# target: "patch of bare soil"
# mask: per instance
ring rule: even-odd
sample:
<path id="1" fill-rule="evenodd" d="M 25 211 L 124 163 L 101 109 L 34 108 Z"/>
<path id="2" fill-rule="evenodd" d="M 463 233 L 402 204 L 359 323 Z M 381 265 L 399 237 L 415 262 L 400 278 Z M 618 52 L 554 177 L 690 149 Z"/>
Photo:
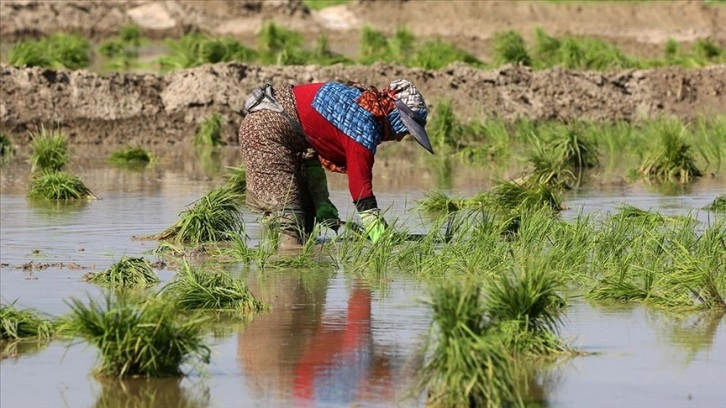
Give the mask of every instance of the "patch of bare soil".
<path id="1" fill-rule="evenodd" d="M 20 68 L 0 64 L 0 129 L 12 135 L 18 143 L 28 143 L 28 131 L 42 126 L 60 128 L 68 134 L 72 144 L 137 144 L 159 145 L 180 143 L 193 137 L 199 124 L 211 114 L 218 113 L 224 118 L 226 142 L 234 145 L 245 99 L 252 89 L 262 83 L 298 83 L 333 80 L 342 81 L 353 80 L 383 88 L 394 78 L 409 78 L 421 89 L 429 105 L 450 99 L 456 112 L 463 119 L 485 115 L 512 119 L 523 117 L 539 120 L 552 119 L 565 120 L 588 119 L 598 121 L 626 120 L 633 121 L 668 114 L 688 121 L 702 114 L 724 114 L 726 103 L 726 65 L 697 69 L 667 68 L 644 70 L 622 70 L 601 73 L 560 69 L 534 71 L 526 67 L 508 66 L 494 70 L 482 70 L 455 64 L 439 72 L 382 64 L 370 66 L 290 67 L 266 67 L 229 63 L 177 71 L 166 75 L 142 74 L 115 74 L 104 76 L 86 71 L 58 71 L 40 68 Z"/>

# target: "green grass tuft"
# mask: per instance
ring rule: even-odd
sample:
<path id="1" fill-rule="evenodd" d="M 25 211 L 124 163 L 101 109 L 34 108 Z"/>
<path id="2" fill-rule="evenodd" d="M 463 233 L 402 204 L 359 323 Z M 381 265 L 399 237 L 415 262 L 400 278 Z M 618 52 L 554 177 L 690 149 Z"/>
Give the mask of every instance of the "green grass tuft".
<path id="1" fill-rule="evenodd" d="M 493 53 L 494 59 L 497 64 L 508 64 L 506 63 L 519 64 L 529 66 L 532 62 L 523 39 L 520 34 L 514 31 L 508 31 L 495 33 L 493 40 Z"/>
<path id="2" fill-rule="evenodd" d="M 100 376 L 117 377 L 165 377 L 182 375 L 181 366 L 186 363 L 209 363 L 210 351 L 204 340 L 202 328 L 203 319 L 181 315 L 173 304 L 153 298 L 140 302 L 131 301 L 125 298 L 107 294 L 101 303 L 90 298 L 88 305 L 75 298 L 71 298 L 67 303 L 72 310 L 62 329 L 66 333 L 79 336 L 98 348 L 101 356 L 101 363 L 95 372 Z"/>
<path id="3" fill-rule="evenodd" d="M 34 174 L 31 178 L 29 189 L 27 197 L 32 199 L 49 200 L 66 200 L 89 199 L 96 198 L 93 194 L 78 177 L 64 172 L 56 171 L 42 171 L 44 172 Z"/>
<path id="4" fill-rule="evenodd" d="M 194 140 L 194 144 L 200 146 L 218 146 L 222 144 L 222 123 L 220 114 L 213 114 L 203 121 L 196 134 Z"/>
<path id="5" fill-rule="evenodd" d="M 87 279 L 89 282 L 114 287 L 149 286 L 160 281 L 149 262 L 143 258 L 129 257 L 124 256 L 122 259 L 115 263 L 108 269 L 100 273 L 90 274 Z"/>
<path id="6" fill-rule="evenodd" d="M 27 339 L 48 340 L 53 334 L 55 330 L 54 324 L 49 320 L 42 317 L 35 311 L 31 309 L 25 309 L 21 310 L 15 307 L 13 303 L 8 305 L 0 305 L 0 340 L 12 340 Z"/>
<path id="7" fill-rule="evenodd" d="M 67 164 L 69 159 L 66 134 L 59 130 L 48 130 L 43 127 L 39 131 L 31 132 L 31 146 L 32 152 L 30 160 L 32 166 L 30 172 L 41 171 L 62 171 Z"/>
<path id="8" fill-rule="evenodd" d="M 162 71 L 165 71 L 182 68 L 194 67 L 209 63 L 213 63 L 234 61 L 247 62 L 255 60 L 257 53 L 253 50 L 230 38 L 214 38 L 205 36 L 198 34 L 187 34 L 177 40 L 167 40 L 167 46 L 171 49 L 171 54 L 158 59 Z"/>
<path id="9" fill-rule="evenodd" d="M 57 69 L 63 68 L 76 69 L 84 68 L 90 65 L 91 61 L 91 46 L 88 40 L 78 35 L 72 34 L 61 34 L 59 33 L 40 40 L 29 40 L 20 42 L 14 45 L 10 51 L 8 61 L 11 65 L 32 67 L 34 66 L 47 67 Z"/>
<path id="10" fill-rule="evenodd" d="M 109 158 L 109 163 L 119 166 L 128 166 L 132 167 L 139 166 L 145 166 L 155 161 L 156 157 L 154 154 L 140 147 L 127 147 L 113 152 Z"/>
<path id="11" fill-rule="evenodd" d="M 174 279 L 163 288 L 161 293 L 174 299 L 177 306 L 184 310 L 199 310 L 197 309 L 224 311 L 241 311 L 247 313 L 254 313 L 264 310 L 265 307 L 262 302 L 258 301 L 243 282 L 224 272 L 215 272 L 203 271 L 199 268 L 194 267 L 184 261 Z"/>
<path id="12" fill-rule="evenodd" d="M 638 172 L 643 178 L 651 182 L 674 182 L 687 183 L 698 177 L 702 176 L 702 172 L 696 165 L 696 161 L 691 151 L 691 146 L 686 142 L 685 135 L 686 127 L 679 122 L 671 121 L 663 121 L 656 127 L 658 143 L 655 147 L 655 151 L 647 155 L 639 167 Z"/>

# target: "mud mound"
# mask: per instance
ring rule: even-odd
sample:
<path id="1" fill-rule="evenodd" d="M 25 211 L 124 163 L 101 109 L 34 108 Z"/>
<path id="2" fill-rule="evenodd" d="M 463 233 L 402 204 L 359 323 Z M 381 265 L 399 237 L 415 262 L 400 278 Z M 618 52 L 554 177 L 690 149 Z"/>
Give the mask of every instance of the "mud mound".
<path id="1" fill-rule="evenodd" d="M 29 141 L 28 131 L 41 126 L 57 126 L 67 132 L 73 144 L 174 144 L 193 137 L 199 124 L 211 114 L 218 113 L 224 118 L 226 143 L 236 143 L 236 130 L 242 117 L 244 99 L 255 86 L 267 82 L 275 84 L 333 80 L 342 81 L 352 80 L 384 87 L 394 78 L 409 78 L 421 89 L 430 106 L 444 99 L 452 101 L 456 113 L 463 119 L 485 115 L 501 117 L 508 120 L 524 117 L 536 120 L 555 119 L 563 120 L 588 119 L 599 121 L 623 120 L 632 121 L 662 115 L 673 115 L 688 121 L 702 114 L 726 113 L 726 65 L 691 70 L 675 68 L 618 71 L 599 73 L 558 69 L 535 71 L 525 67 L 508 66 L 500 69 L 484 71 L 459 64 L 440 71 L 430 71 L 383 64 L 370 66 L 292 67 L 267 67 L 230 63 L 177 71 L 166 75 L 115 74 L 103 76 L 85 71 L 57 71 L 39 68 L 22 68 L 0 65 L 0 128 L 12 135 L 18 143 Z"/>

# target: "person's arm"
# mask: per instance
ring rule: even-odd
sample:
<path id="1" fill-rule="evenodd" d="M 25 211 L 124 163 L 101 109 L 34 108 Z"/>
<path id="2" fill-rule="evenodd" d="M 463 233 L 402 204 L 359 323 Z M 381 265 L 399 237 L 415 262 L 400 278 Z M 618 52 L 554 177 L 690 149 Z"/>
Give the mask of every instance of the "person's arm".
<path id="1" fill-rule="evenodd" d="M 374 162 L 374 154 L 358 143 L 351 139 L 346 149 L 349 188 L 352 198 L 367 234 L 371 241 L 375 243 L 381 238 L 387 227 L 386 221 L 382 218 L 372 187 L 372 170 Z"/>
<path id="2" fill-rule="evenodd" d="M 337 232 L 340 222 L 338 211 L 334 204 L 330 200 L 330 198 L 325 171 L 316 155 L 315 157 L 304 160 L 304 164 L 306 175 L 307 185 L 312 197 L 315 208 L 316 216 L 316 222 L 327 226 Z"/>

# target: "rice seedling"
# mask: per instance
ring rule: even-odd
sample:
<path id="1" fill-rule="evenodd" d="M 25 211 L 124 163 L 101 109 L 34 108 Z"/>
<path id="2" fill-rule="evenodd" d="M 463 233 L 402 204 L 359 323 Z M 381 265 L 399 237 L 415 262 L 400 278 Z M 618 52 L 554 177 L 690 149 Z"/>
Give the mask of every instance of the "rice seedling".
<path id="1" fill-rule="evenodd" d="M 487 336 L 490 327 L 485 318 L 485 311 L 481 293 L 481 288 L 477 285 L 458 285 L 448 284 L 433 290 L 430 303 L 433 315 L 431 327 L 427 341 L 424 347 L 424 355 L 428 355 L 420 372 L 417 388 L 427 393 L 427 404 L 434 406 L 475 406 L 479 407 L 524 406 L 522 396 L 517 393 L 514 372 L 515 361 L 500 342 Z"/>
<path id="2" fill-rule="evenodd" d="M 535 29 L 535 42 L 532 53 L 535 67 L 549 67 L 557 64 L 558 55 L 561 45 L 561 41 L 554 37 L 547 35 L 543 29 L 539 27 Z"/>
<path id="3" fill-rule="evenodd" d="M 241 281 L 224 272 L 204 271 L 191 265 L 185 260 L 181 265 L 179 270 L 173 279 L 163 287 L 160 293 L 173 299 L 177 306 L 184 310 L 195 310 L 240 311 L 244 313 L 256 313 L 265 309 L 265 305 L 256 299 L 247 286 Z"/>
<path id="4" fill-rule="evenodd" d="M 156 161 L 156 157 L 153 153 L 148 151 L 141 147 L 126 147 L 112 153 L 108 160 L 112 164 L 117 166 L 134 167 L 144 167 L 153 162 Z"/>
<path id="5" fill-rule="evenodd" d="M 130 257 L 124 256 L 122 259 L 115 263 L 108 269 L 99 273 L 92 274 L 87 278 L 88 282 L 114 287 L 148 286 L 160 282 L 159 278 L 148 261 L 141 257 Z"/>
<path id="6" fill-rule="evenodd" d="M 257 53 L 253 50 L 230 38 L 212 38 L 198 34 L 187 34 L 177 40 L 167 40 L 167 46 L 171 49 L 171 54 L 159 58 L 158 62 L 162 71 L 199 66 L 204 64 L 213 63 L 234 61 L 247 62 L 254 61 L 257 57 Z"/>
<path id="7" fill-rule="evenodd" d="M 724 212 L 726 212 L 726 194 L 721 194 L 716 197 L 709 205 L 705 207 L 705 209 L 713 211 Z"/>
<path id="8" fill-rule="evenodd" d="M 508 63 L 526 65 L 527 66 L 531 65 L 531 59 L 526 48 L 524 41 L 520 34 L 514 31 L 508 31 L 495 33 L 493 40 L 493 54 L 495 63 L 500 64 L 506 64 Z"/>
<path id="9" fill-rule="evenodd" d="M 418 210 L 434 214 L 448 214 L 462 209 L 463 208 L 461 199 L 457 199 L 446 196 L 443 192 L 437 191 L 435 192 L 426 193 L 426 198 L 418 202 Z"/>
<path id="10" fill-rule="evenodd" d="M 199 366 L 209 363 L 210 349 L 204 342 L 201 326 L 205 319 L 191 315 L 180 315 L 175 305 L 155 298 L 149 298 L 142 302 L 132 301 L 106 293 L 102 301 L 90 299 L 88 305 L 75 298 L 71 298 L 67 303 L 71 310 L 67 321 L 62 328 L 66 334 L 79 336 L 99 349 L 101 362 L 94 373 L 102 377 L 166 377 L 182 375 L 182 364 L 189 363 Z"/>
<path id="11" fill-rule="evenodd" d="M 37 312 L 31 309 L 18 309 L 13 303 L 4 305 L 0 305 L 0 340 L 14 340 L 25 339 L 48 340 L 55 333 L 55 326 L 50 320 L 43 317 Z"/>
<path id="12" fill-rule="evenodd" d="M 432 145 L 435 150 L 442 150 L 457 147 L 462 134 L 463 128 L 461 124 L 454 113 L 451 101 L 445 100 L 439 102 L 435 105 L 430 123 L 426 127 L 431 140 Z"/>
<path id="13" fill-rule="evenodd" d="M 673 182 L 688 183 L 693 179 L 702 175 L 701 170 L 696 166 L 696 161 L 691 152 L 691 146 L 687 143 L 684 135 L 686 128 L 678 122 L 672 121 L 663 121 L 657 127 L 659 143 L 654 152 L 646 156 L 639 167 L 638 172 L 645 179 L 652 182 Z"/>
<path id="14" fill-rule="evenodd" d="M 552 211 L 559 211 L 563 209 L 562 199 L 558 193 L 551 187 L 544 183 L 538 182 L 523 182 L 499 180 L 495 185 L 488 193 L 485 200 L 491 208 L 520 211 L 528 209 L 533 209 L 546 208 Z"/>
<path id="15" fill-rule="evenodd" d="M 246 169 L 241 166 L 239 167 L 227 167 L 228 171 L 225 177 L 225 185 L 241 197 L 246 193 Z"/>
<path id="16" fill-rule="evenodd" d="M 474 56 L 450 43 L 438 40 L 426 41 L 421 47 L 414 51 L 407 65 L 413 67 L 418 67 L 431 70 L 439 70 L 455 62 L 462 62 L 477 67 L 483 67 L 484 65 L 481 61 Z"/>
<path id="17" fill-rule="evenodd" d="M 243 223 L 241 218 L 239 204 L 241 200 L 240 195 L 227 186 L 223 186 L 214 189 L 195 202 L 191 208 L 180 213 L 180 218 L 175 224 L 158 234 L 144 237 L 140 239 L 169 240 L 179 243 L 196 244 L 206 242 L 225 241 L 243 233 Z"/>
<path id="18" fill-rule="evenodd" d="M 724 51 L 717 43 L 711 40 L 707 39 L 700 39 L 695 42 L 694 47 L 694 53 L 699 57 L 710 61 L 713 60 L 717 60 L 718 58 Z"/>
<path id="19" fill-rule="evenodd" d="M 364 26 L 362 32 L 359 62 L 365 64 L 369 64 L 380 61 L 385 62 L 393 62 L 401 64 L 406 64 L 411 58 L 414 48 L 415 39 L 412 33 L 407 29 L 403 27 L 398 27 L 393 35 L 389 37 L 382 33 L 373 29 L 369 26 Z"/>
<path id="20" fill-rule="evenodd" d="M 698 151 L 706 164 L 704 171 L 712 168 L 716 173 L 720 171 L 723 158 L 726 154 L 726 116 L 720 115 L 721 116 L 709 117 L 702 116 L 697 119 L 693 128 L 693 142 L 694 146 Z"/>
<path id="21" fill-rule="evenodd" d="M 259 53 L 259 58 L 262 62 L 267 64 L 288 65 L 301 65 L 306 64 L 309 58 L 309 52 L 303 49 L 303 36 L 299 33 L 285 28 L 272 22 L 264 23 L 257 40 Z"/>
<path id="22" fill-rule="evenodd" d="M 69 200 L 96 199 L 93 194 L 78 177 L 61 171 L 44 171 L 35 174 L 31 177 L 29 189 L 27 195 L 29 199 L 50 200 Z"/>
<path id="23" fill-rule="evenodd" d="M 221 116 L 215 113 L 205 119 L 199 127 L 194 139 L 194 144 L 204 146 L 218 146 L 222 144 L 222 127 Z"/>
<path id="24" fill-rule="evenodd" d="M 350 59 L 340 54 L 330 51 L 328 37 L 324 35 L 318 38 L 315 46 L 311 52 L 309 58 L 309 64 L 328 65 L 341 63 L 346 64 L 353 63 Z"/>
<path id="25" fill-rule="evenodd" d="M 599 161 L 597 147 L 596 143 L 590 138 L 586 136 L 584 129 L 584 125 L 578 123 L 567 127 L 562 133 L 557 133 L 552 142 L 553 148 L 563 156 L 562 161 L 568 165 L 577 169 L 592 168 L 599 165 Z"/>
<path id="26" fill-rule="evenodd" d="M 69 159 L 66 134 L 59 130 L 48 130 L 43 126 L 39 131 L 31 132 L 31 145 L 32 153 L 30 158 L 31 166 L 31 172 L 39 171 L 61 171 L 67 164 Z"/>
<path id="27" fill-rule="evenodd" d="M 62 68 L 76 69 L 88 67 L 91 61 L 91 49 L 90 42 L 86 39 L 78 35 L 57 33 L 43 39 L 23 41 L 15 44 L 10 51 L 8 61 L 11 65 L 32 67 L 33 66 L 49 67 L 57 69 Z"/>
<path id="28" fill-rule="evenodd" d="M 10 157 L 14 154 L 15 150 L 14 149 L 11 140 L 4 132 L 0 131 L 0 158 L 3 159 Z"/>
<path id="29" fill-rule="evenodd" d="M 320 10 L 324 8 L 329 7 L 351 3 L 351 0 L 303 0 L 303 4 L 311 10 Z"/>

